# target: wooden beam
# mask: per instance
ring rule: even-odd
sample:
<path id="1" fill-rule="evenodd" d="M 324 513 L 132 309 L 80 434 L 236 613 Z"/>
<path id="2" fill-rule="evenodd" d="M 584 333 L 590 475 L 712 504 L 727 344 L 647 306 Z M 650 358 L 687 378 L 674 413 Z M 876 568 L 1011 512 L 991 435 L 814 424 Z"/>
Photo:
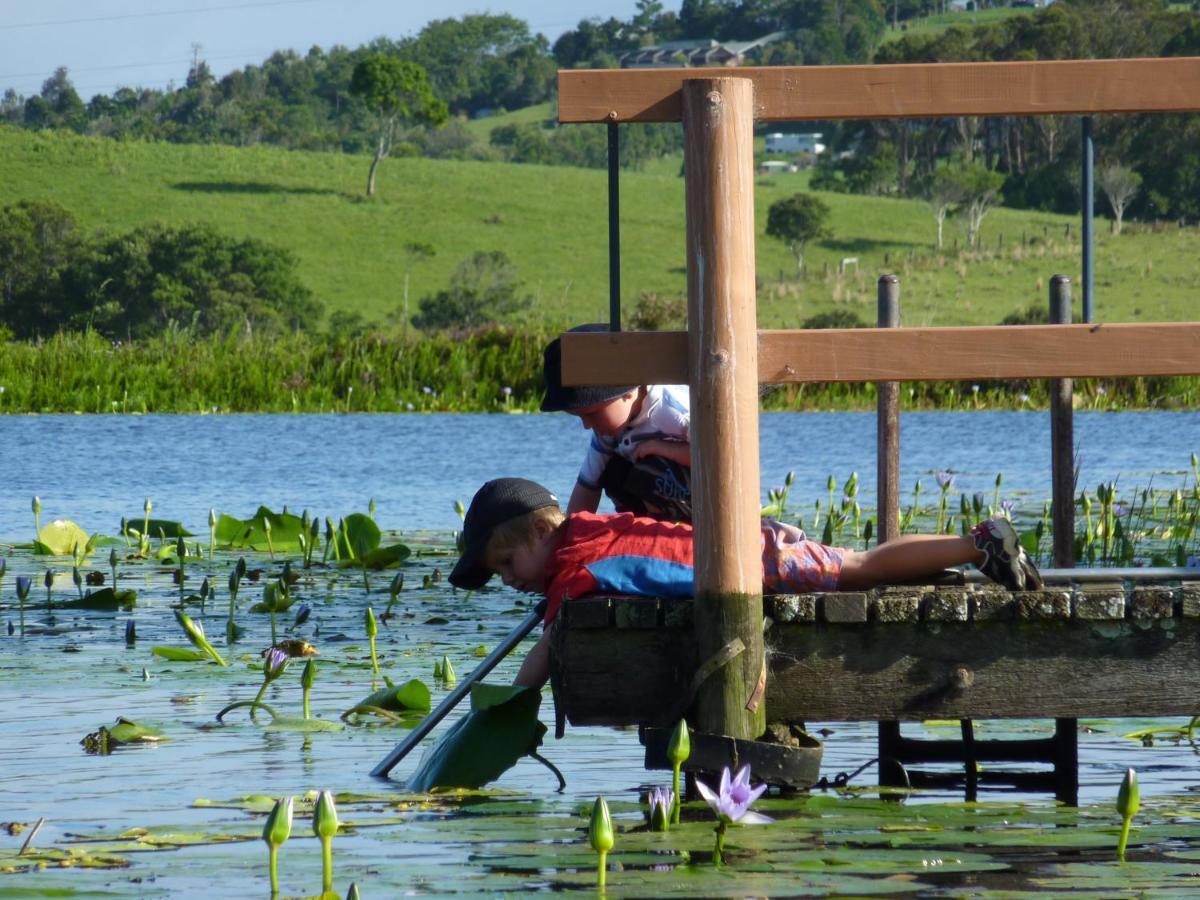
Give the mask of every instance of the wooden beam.
<path id="1" fill-rule="evenodd" d="M 844 382 L 1200 375 L 1200 323 L 1189 323 L 1044 325 L 882 329 L 874 328 L 759 332 L 758 375 L 760 383 Z M 689 382 L 686 332 L 567 333 L 563 337 L 563 383 L 585 385 L 644 383 L 684 384 Z"/>
<path id="2" fill-rule="evenodd" d="M 699 659 L 710 660 L 735 641 L 745 650 L 700 683 L 693 723 L 701 732 L 757 740 L 766 728 L 766 709 L 762 701 L 766 672 L 763 637 L 756 317 L 753 120 L 753 85 L 747 78 L 723 77 L 688 81 L 683 86 L 688 280 L 688 356 L 690 360 L 692 499 L 695 548 L 696 642 Z"/>
<path id="3" fill-rule="evenodd" d="M 834 66 L 588 70 L 558 70 L 559 122 L 680 122 L 682 115 L 681 90 L 683 80 L 734 75 L 754 80 L 755 118 L 762 120 L 812 120 L 907 118 L 976 115 L 980 116 L 1200 111 L 1200 57 L 1140 59 Z"/>

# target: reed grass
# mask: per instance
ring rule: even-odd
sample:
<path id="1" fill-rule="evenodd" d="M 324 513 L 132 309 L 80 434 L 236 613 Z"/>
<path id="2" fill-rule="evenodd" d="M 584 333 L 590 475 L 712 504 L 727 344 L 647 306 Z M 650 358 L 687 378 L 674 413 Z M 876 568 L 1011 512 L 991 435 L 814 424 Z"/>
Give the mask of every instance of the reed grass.
<path id="1" fill-rule="evenodd" d="M 300 333 L 269 341 L 237 335 L 197 337 L 177 328 L 150 340 L 114 343 L 94 333 L 63 333 L 39 342 L 0 341 L 0 412 L 9 413 L 443 412 L 532 411 L 539 407 L 542 388 L 542 348 L 561 327 L 503 329 L 417 338 L 379 335 L 337 339 Z M 903 408 L 956 410 L 1043 408 L 1047 403 L 1045 382 L 913 383 L 902 392 Z M 1113 410 L 1140 408 L 1185 409 L 1200 406 L 1200 378 L 1138 378 L 1108 381 L 1076 379 L 1076 403 L 1083 408 Z M 874 384 L 807 384 L 782 386 L 763 397 L 764 410 L 848 410 L 874 407 Z"/>

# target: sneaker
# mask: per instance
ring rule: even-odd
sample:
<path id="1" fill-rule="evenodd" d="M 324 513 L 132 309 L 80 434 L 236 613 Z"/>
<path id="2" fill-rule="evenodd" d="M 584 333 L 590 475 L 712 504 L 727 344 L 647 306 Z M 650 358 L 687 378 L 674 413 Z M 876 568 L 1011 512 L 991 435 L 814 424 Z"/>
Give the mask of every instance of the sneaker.
<path id="1" fill-rule="evenodd" d="M 1021 546 L 1016 532 L 1007 518 L 995 517 L 980 523 L 970 530 L 976 548 L 985 554 L 985 559 L 976 566 L 989 578 L 1012 591 L 1040 590 L 1043 585 L 1037 568 Z"/>

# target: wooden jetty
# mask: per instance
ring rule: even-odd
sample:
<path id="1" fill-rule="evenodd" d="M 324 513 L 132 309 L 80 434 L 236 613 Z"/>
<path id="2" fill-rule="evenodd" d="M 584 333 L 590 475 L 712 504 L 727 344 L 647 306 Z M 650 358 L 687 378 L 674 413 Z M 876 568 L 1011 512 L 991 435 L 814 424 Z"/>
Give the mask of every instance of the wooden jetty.
<path id="1" fill-rule="evenodd" d="M 767 735 L 767 723 L 827 719 L 879 720 L 881 758 L 922 757 L 898 732 L 899 721 L 932 717 L 963 719 L 963 738 L 952 751 L 966 762 L 969 792 L 977 760 L 1000 751 L 975 741 L 968 721 L 987 717 L 1055 717 L 1060 724 L 1049 749 L 1030 753 L 1055 765 L 1057 795 L 1070 801 L 1075 777 L 1075 718 L 1081 716 L 1193 714 L 1200 641 L 1196 583 L 1071 585 L 1023 595 L 969 586 L 762 599 L 759 538 L 758 391 L 760 382 L 859 381 L 879 382 L 879 541 L 898 535 L 899 381 L 1052 378 L 1055 566 L 1073 566 L 1071 379 L 1079 376 L 1200 375 L 1200 323 L 1091 323 L 1086 263 L 1083 324 L 1072 324 L 1069 279 L 1051 279 L 1051 322 L 1043 327 L 901 328 L 896 276 L 881 276 L 878 329 L 758 332 L 755 295 L 753 121 L 1082 114 L 1089 162 L 1091 114 L 1200 112 L 1200 58 L 719 69 L 565 70 L 559 73 L 559 121 L 608 123 L 610 155 L 610 271 L 613 275 L 612 332 L 562 335 L 564 384 L 687 383 L 691 388 L 693 492 L 696 572 L 694 604 L 608 597 L 568 602 L 555 625 L 551 663 L 554 693 L 566 718 L 576 724 L 662 724 L 685 709 L 695 730 L 734 753 Z M 657 334 L 620 332 L 615 146 L 621 122 L 682 122 L 684 128 L 688 291 L 688 331 Z"/>

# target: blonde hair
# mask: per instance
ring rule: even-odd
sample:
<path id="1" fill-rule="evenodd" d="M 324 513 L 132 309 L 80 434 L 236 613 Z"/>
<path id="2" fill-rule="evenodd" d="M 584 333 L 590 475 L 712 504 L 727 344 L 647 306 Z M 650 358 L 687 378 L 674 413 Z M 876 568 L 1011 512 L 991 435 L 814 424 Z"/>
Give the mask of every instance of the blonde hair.
<path id="1" fill-rule="evenodd" d="M 555 530 L 566 520 L 566 515 L 558 505 L 540 508 L 497 524 L 489 537 L 484 555 L 485 561 L 490 561 L 500 554 L 534 543 L 537 539 L 537 524 L 543 522 L 548 524 Z"/>

